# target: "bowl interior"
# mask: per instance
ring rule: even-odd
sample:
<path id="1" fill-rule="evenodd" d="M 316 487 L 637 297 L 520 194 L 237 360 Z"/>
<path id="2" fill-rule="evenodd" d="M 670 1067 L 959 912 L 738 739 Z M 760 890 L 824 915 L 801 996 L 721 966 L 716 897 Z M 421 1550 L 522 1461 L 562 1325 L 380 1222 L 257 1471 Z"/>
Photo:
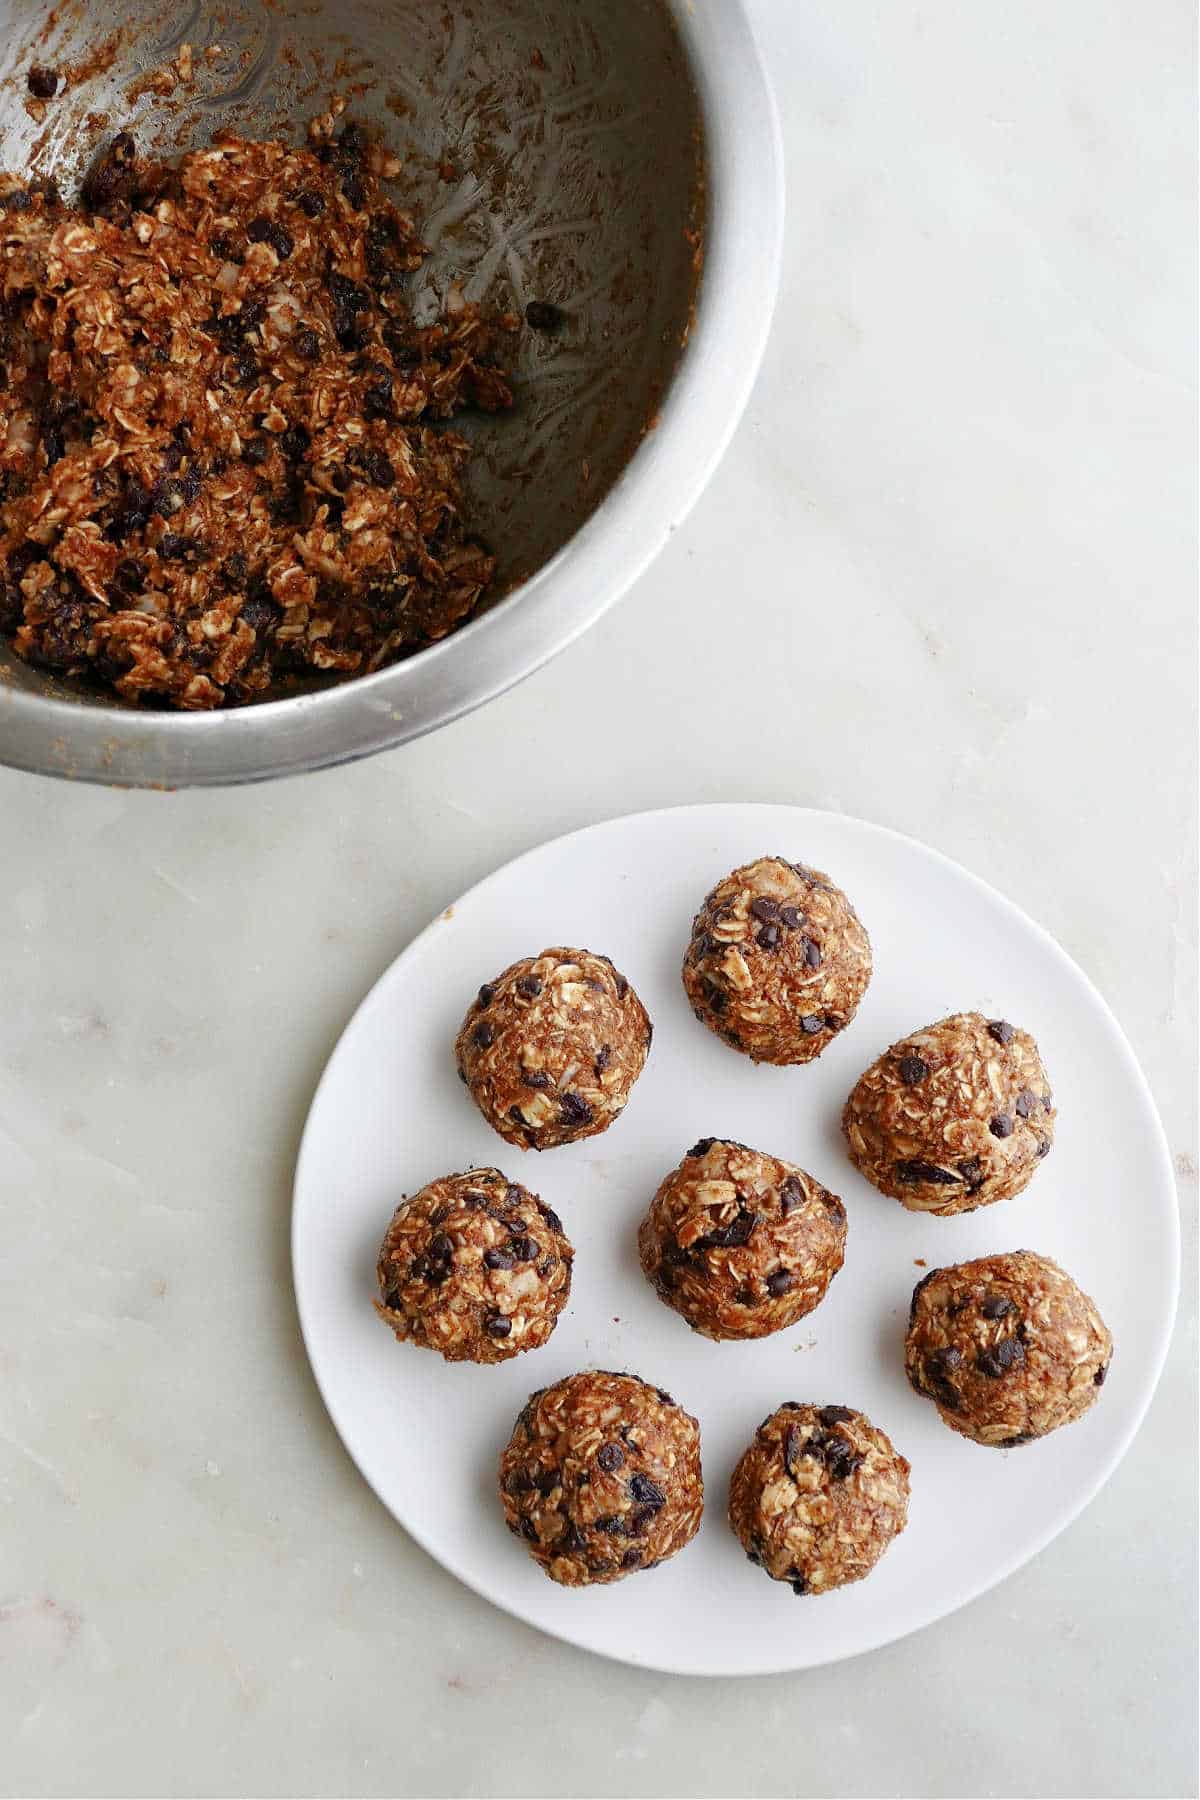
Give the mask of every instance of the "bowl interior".
<path id="1" fill-rule="evenodd" d="M 163 156 L 207 144 L 217 128 L 295 141 L 335 92 L 347 97 L 349 114 L 377 125 L 404 163 L 394 194 L 416 217 L 432 253 L 411 281 L 417 318 L 437 316 L 453 284 L 467 299 L 522 313 L 529 300 L 551 300 L 568 315 L 559 335 L 524 331 L 514 372 L 518 407 L 509 415 L 455 421 L 476 443 L 467 481 L 471 520 L 499 559 L 490 604 L 541 568 L 597 508 L 652 422 L 687 338 L 698 279 L 704 196 L 701 116 L 686 57 L 669 10 L 660 0 L 289 0 L 267 7 L 253 0 L 130 1 L 119 17 L 78 0 L 29 7 L 0 0 L 0 168 L 55 177 L 69 199 L 96 149 L 118 129 L 130 128 L 145 151 Z M 98 706 L 118 702 L 30 668 L 0 642 L 0 680 Z M 31 102 L 25 74 L 37 62 L 66 76 L 59 95 L 41 107 Z M 165 93 L 145 88 L 143 78 L 158 71 L 165 87 L 185 43 L 192 45 L 194 76 Z"/>

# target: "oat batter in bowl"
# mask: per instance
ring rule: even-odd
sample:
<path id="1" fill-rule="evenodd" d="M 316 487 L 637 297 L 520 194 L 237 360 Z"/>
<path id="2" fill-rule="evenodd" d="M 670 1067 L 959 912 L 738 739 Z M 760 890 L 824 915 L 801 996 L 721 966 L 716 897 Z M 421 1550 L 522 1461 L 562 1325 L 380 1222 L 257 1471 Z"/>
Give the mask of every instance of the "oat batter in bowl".
<path id="1" fill-rule="evenodd" d="M 78 207 L 64 207 L 52 185 L 37 190 L 0 177 L 0 628 L 31 665 L 188 710 L 242 703 L 292 675 L 374 671 L 445 635 L 474 611 L 496 564 L 464 520 L 460 476 L 470 445 L 443 423 L 465 406 L 500 413 L 513 405 L 500 361 L 519 321 L 460 303 L 445 320 L 418 330 L 412 319 L 406 283 L 425 253 L 412 221 L 383 185 L 401 166 L 379 139 L 328 112 L 313 120 L 305 148 L 226 137 L 172 166 L 139 157 L 132 136 L 120 132 L 85 181 Z"/>

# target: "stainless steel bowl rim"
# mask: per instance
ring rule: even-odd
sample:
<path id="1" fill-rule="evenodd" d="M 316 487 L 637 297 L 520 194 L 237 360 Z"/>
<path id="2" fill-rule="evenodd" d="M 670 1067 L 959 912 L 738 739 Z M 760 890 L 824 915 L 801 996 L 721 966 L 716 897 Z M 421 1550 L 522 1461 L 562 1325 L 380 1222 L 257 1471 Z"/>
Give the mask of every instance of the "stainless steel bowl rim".
<path id="1" fill-rule="evenodd" d="M 696 80 L 705 125 L 709 196 L 704 275 L 688 347 L 653 427 L 597 511 L 537 574 L 488 612 L 407 662 L 316 692 L 225 712 L 186 714 L 74 703 L 0 683 L 0 761 L 28 771 L 108 784 L 170 788 L 250 782 L 352 761 L 438 728 L 498 695 L 570 645 L 636 581 L 699 497 L 724 452 L 749 397 L 763 355 L 779 282 L 783 232 L 784 182 L 780 126 L 770 86 L 742 0 L 693 10 L 686 0 L 671 0 Z"/>

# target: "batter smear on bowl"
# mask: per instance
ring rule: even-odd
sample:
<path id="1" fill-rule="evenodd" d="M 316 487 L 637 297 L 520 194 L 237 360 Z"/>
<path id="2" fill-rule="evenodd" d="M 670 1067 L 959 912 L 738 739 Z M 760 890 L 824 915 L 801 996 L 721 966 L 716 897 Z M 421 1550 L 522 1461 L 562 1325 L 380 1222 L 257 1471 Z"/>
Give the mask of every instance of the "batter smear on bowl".
<path id="1" fill-rule="evenodd" d="M 444 636 L 474 612 L 494 572 L 494 559 L 462 520 L 460 478 L 470 447 L 443 423 L 464 407 L 503 412 L 514 400 L 500 363 L 519 322 L 510 315 L 486 319 L 469 304 L 418 330 L 410 316 L 405 283 L 426 254 L 411 219 L 380 192 L 400 163 L 353 122 L 337 128 L 334 109 L 312 122 L 305 149 L 224 135 L 173 165 L 142 161 L 129 134 L 119 133 L 85 181 L 77 208 L 62 204 L 53 186 L 0 178 L 0 629 L 31 664 L 114 689 L 125 699 L 202 710 L 245 702 L 299 676 L 374 671 Z"/>

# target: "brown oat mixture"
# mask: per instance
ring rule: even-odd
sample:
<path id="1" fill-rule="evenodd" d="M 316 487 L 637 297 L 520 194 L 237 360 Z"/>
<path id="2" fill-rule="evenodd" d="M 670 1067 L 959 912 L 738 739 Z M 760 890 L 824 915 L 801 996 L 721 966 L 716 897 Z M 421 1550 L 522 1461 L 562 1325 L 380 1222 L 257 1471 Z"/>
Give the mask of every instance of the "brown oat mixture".
<path id="1" fill-rule="evenodd" d="M 906 1526 L 911 1465 L 864 1413 L 840 1405 L 824 1406 L 787 1402 L 764 1421 L 736 1467 L 730 1485 L 729 1521 L 749 1558 L 775 1580 L 788 1583 L 797 1595 L 816 1595 L 864 1578 Z"/>
<path id="2" fill-rule="evenodd" d="M 306 148 L 223 136 L 172 166 L 140 160 L 132 137 L 121 132 L 85 181 L 78 207 L 64 206 L 54 187 L 0 175 L 0 629 L 28 662 L 63 675 L 89 678 L 129 699 L 199 710 L 246 702 L 285 677 L 372 671 L 442 637 L 472 614 L 493 573 L 494 560 L 462 521 L 460 480 L 469 445 L 443 423 L 463 407 L 508 409 L 513 395 L 496 361 L 518 321 L 484 319 L 468 305 L 422 330 L 412 325 L 404 284 L 425 254 L 412 220 L 380 191 L 400 164 L 354 123 L 337 127 L 336 107 L 310 124 Z"/>
<path id="3" fill-rule="evenodd" d="M 701 1139 L 661 1184 L 639 1229 L 640 1265 L 661 1298 L 697 1332 L 715 1340 L 760 1338 L 790 1326 L 817 1307 L 844 1260 L 847 1215 L 841 1200 L 799 1167 L 728 1139 Z"/>
<path id="4" fill-rule="evenodd" d="M 480 1168 L 436 1180 L 398 1206 L 380 1248 L 377 1267 L 380 1295 L 375 1308 L 399 1340 L 438 1351 L 447 1361 L 501 1362 L 547 1342 L 569 1297 L 574 1252 L 557 1214 L 538 1197 L 494 1168 Z"/>
<path id="5" fill-rule="evenodd" d="M 893 1044 L 860 1078 L 844 1107 L 843 1128 L 851 1161 L 881 1192 L 897 1198 L 910 1210 L 952 1215 L 1015 1196 L 1026 1187 L 1053 1144 L 1056 1113 L 1046 1072 L 1033 1036 L 1005 1020 L 966 1013 L 950 1016 Z"/>
<path id="6" fill-rule="evenodd" d="M 591 1370 L 575 1374 L 529 1397 L 500 1460 L 500 1496 L 509 1530 L 522 1538 L 531 1556 L 551 1579 L 565 1586 L 608 1584 L 656 1566 L 682 1549 L 698 1531 L 704 1503 L 699 1424 L 672 1396 L 627 1373 Z"/>
<path id="7" fill-rule="evenodd" d="M 619 1117 L 644 1066 L 653 1035 L 651 1022 L 634 988 L 606 956 L 560 945 L 518 962 L 483 984 L 464 1019 L 455 1044 L 456 1068 L 485 1120 L 507 1141 L 521 1148 L 547 1149 L 599 1134 Z"/>
<path id="8" fill-rule="evenodd" d="M 932 1269 L 914 1289 L 905 1349 L 906 1373 L 916 1392 L 933 1400 L 944 1423 L 980 1444 L 1005 1448 L 1029 1442 L 1081 1417 L 1095 1402 L 1106 1379 L 1114 1342 L 1094 1303 L 1051 1259 L 1023 1250 L 985 1257 L 949 1268 Z"/>

